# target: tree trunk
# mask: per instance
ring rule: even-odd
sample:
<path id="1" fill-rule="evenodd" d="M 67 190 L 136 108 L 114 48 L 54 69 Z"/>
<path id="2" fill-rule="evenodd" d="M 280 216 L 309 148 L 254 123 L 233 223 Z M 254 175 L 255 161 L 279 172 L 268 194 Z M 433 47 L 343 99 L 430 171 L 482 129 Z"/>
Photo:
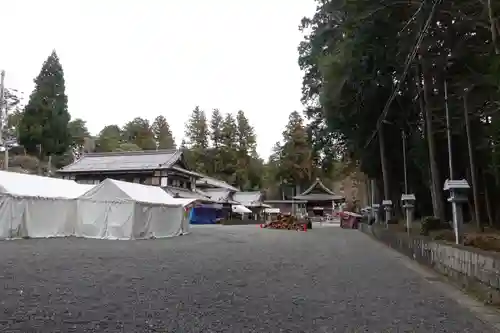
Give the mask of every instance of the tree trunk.
<path id="1" fill-rule="evenodd" d="M 475 166 L 475 162 L 473 150 L 469 118 L 468 105 L 467 99 L 468 93 L 466 92 L 463 98 L 464 108 L 464 116 L 468 148 L 471 179 L 473 193 L 474 209 L 474 217 L 478 230 L 482 230 L 480 215 L 479 197 L 477 179 L 477 171 Z"/>
<path id="2" fill-rule="evenodd" d="M 492 44 L 494 45 L 495 53 L 500 56 L 500 49 L 497 43 L 497 33 L 496 20 L 495 20 L 491 2 L 493 1 L 489 0 L 487 2 L 487 3 L 489 19 L 490 23 L 490 27 L 492 38 Z"/>
<path id="3" fill-rule="evenodd" d="M 428 76 L 429 71 L 425 65 L 424 57 L 419 54 L 419 59 L 421 63 L 423 75 L 423 88 L 420 80 L 418 83 L 422 90 L 424 102 L 423 105 L 425 120 L 427 135 L 427 140 L 429 155 L 429 162 L 431 178 L 431 193 L 433 204 L 433 214 L 442 221 L 445 222 L 445 214 L 443 198 L 441 191 L 439 170 L 436 158 L 436 146 L 434 138 L 433 120 L 430 109 L 430 105 L 429 86 L 431 81 Z M 419 79 L 422 76 L 418 75 Z"/>
<path id="4" fill-rule="evenodd" d="M 390 196 L 389 177 L 387 168 L 385 146 L 385 141 L 383 128 L 383 124 L 382 123 L 378 132 L 379 138 L 379 143 L 380 153 L 381 165 L 383 180 L 383 200 L 389 200 Z"/>
<path id="5" fill-rule="evenodd" d="M 491 199 L 488 187 L 488 185 L 486 177 L 485 172 L 483 172 L 482 175 L 484 186 L 485 191 L 484 196 L 485 194 L 486 209 L 488 217 L 488 225 L 493 228 L 494 222 L 494 217 L 491 205 Z"/>

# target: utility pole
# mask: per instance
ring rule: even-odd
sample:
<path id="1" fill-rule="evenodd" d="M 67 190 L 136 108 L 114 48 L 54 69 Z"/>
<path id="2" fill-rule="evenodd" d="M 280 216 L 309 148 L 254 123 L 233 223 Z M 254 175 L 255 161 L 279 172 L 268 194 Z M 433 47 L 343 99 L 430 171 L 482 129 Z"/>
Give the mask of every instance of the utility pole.
<path id="1" fill-rule="evenodd" d="M 8 171 L 8 155 L 7 146 L 3 138 L 4 120 L 5 122 L 4 115 L 4 106 L 5 102 L 4 89 L 5 71 L 3 69 L 0 73 L 0 146 L 4 146 L 4 169 Z M 7 111 L 5 106 L 5 108 L 5 119 L 6 117 L 6 113 Z"/>
<path id="2" fill-rule="evenodd" d="M 379 136 L 380 154 L 382 171 L 384 192 L 384 198 L 382 202 L 383 207 L 385 212 L 385 224 L 388 229 L 389 222 L 392 218 L 392 202 L 390 199 L 389 174 L 388 173 L 386 155 L 384 134 L 383 127 L 383 122 L 379 128 L 378 134 Z"/>
<path id="3" fill-rule="evenodd" d="M 403 157 L 404 173 L 404 189 L 405 193 L 401 197 L 402 205 L 405 211 L 406 223 L 406 227 L 408 235 L 410 235 L 413 222 L 414 213 L 415 209 L 415 203 L 416 199 L 414 194 L 410 194 L 408 188 L 408 179 L 407 162 L 407 158 L 406 153 L 407 155 L 406 133 L 404 127 L 401 132 L 402 136 Z"/>

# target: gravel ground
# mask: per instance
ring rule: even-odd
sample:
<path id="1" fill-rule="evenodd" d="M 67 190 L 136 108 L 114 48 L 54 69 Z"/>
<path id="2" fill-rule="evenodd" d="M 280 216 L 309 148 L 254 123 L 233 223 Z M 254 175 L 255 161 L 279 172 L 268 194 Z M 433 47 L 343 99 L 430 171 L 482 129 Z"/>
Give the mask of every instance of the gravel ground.
<path id="1" fill-rule="evenodd" d="M 25 240 L 0 242 L 0 260 L 2 288 L 0 292 L 0 332 L 180 332 L 312 332 L 469 332 L 488 333 L 493 331 L 395 258 L 389 249 L 356 231 L 330 227 L 316 228 L 307 232 L 264 230 L 254 226 L 208 227 L 194 227 L 191 235 L 163 240 L 131 241 L 112 241 L 72 239 Z"/>

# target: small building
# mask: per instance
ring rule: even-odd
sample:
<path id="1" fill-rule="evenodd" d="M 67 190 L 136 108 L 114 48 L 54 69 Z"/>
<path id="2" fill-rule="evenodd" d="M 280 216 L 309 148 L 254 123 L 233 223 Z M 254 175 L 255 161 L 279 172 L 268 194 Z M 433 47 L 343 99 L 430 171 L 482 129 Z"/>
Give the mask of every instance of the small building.
<path id="1" fill-rule="evenodd" d="M 252 211 L 252 219 L 257 220 L 262 218 L 263 209 L 272 207 L 263 202 L 263 193 L 260 191 L 248 191 L 243 192 L 237 192 L 233 194 L 233 199 L 238 202 Z"/>
<path id="2" fill-rule="evenodd" d="M 301 215 L 305 214 L 307 201 L 297 200 L 265 200 L 264 203 L 273 207 L 279 209 L 280 213 L 286 215 L 288 214 L 293 215 Z"/>
<path id="3" fill-rule="evenodd" d="M 323 184 L 318 177 L 315 182 L 307 189 L 302 193 L 292 198 L 295 200 L 306 201 L 306 210 L 309 215 L 318 215 L 322 216 L 326 214 L 333 214 L 334 206 L 341 203 L 345 201 L 344 196 L 335 194 L 335 193 Z"/>
<path id="4" fill-rule="evenodd" d="M 146 151 L 91 153 L 85 154 L 73 163 L 58 170 L 57 173 L 64 179 L 70 179 L 82 184 L 97 184 L 108 178 L 123 181 L 161 187 L 174 197 L 191 199 L 195 199 L 204 202 L 212 202 L 209 198 L 196 188 L 196 181 L 202 176 L 189 170 L 181 150 L 169 149 L 170 150 Z"/>
<path id="5" fill-rule="evenodd" d="M 234 194 L 239 191 L 239 189 L 223 181 L 217 179 L 202 175 L 199 176 L 203 177 L 196 181 L 196 186 L 197 190 L 201 191 L 215 201 L 222 204 L 240 204 L 233 199 Z"/>

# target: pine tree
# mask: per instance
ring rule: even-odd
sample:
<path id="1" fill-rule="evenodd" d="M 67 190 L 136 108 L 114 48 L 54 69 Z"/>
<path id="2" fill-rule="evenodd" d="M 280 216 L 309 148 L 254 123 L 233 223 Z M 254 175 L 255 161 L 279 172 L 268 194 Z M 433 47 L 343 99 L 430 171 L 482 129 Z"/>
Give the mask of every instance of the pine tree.
<path id="1" fill-rule="evenodd" d="M 176 147 L 175 141 L 169 125 L 165 117 L 161 115 L 156 117 L 152 125 L 152 129 L 154 136 L 159 149 L 175 149 Z"/>
<path id="2" fill-rule="evenodd" d="M 28 153 L 37 154 L 41 151 L 41 156 L 46 156 L 54 154 L 59 155 L 65 153 L 68 149 L 71 143 L 71 138 L 68 127 L 70 116 L 68 112 L 67 101 L 67 97 L 65 93 L 65 83 L 63 70 L 58 57 L 54 50 L 44 63 L 40 73 L 35 80 L 35 88 L 31 95 L 19 124 L 19 141 L 25 148 Z"/>

